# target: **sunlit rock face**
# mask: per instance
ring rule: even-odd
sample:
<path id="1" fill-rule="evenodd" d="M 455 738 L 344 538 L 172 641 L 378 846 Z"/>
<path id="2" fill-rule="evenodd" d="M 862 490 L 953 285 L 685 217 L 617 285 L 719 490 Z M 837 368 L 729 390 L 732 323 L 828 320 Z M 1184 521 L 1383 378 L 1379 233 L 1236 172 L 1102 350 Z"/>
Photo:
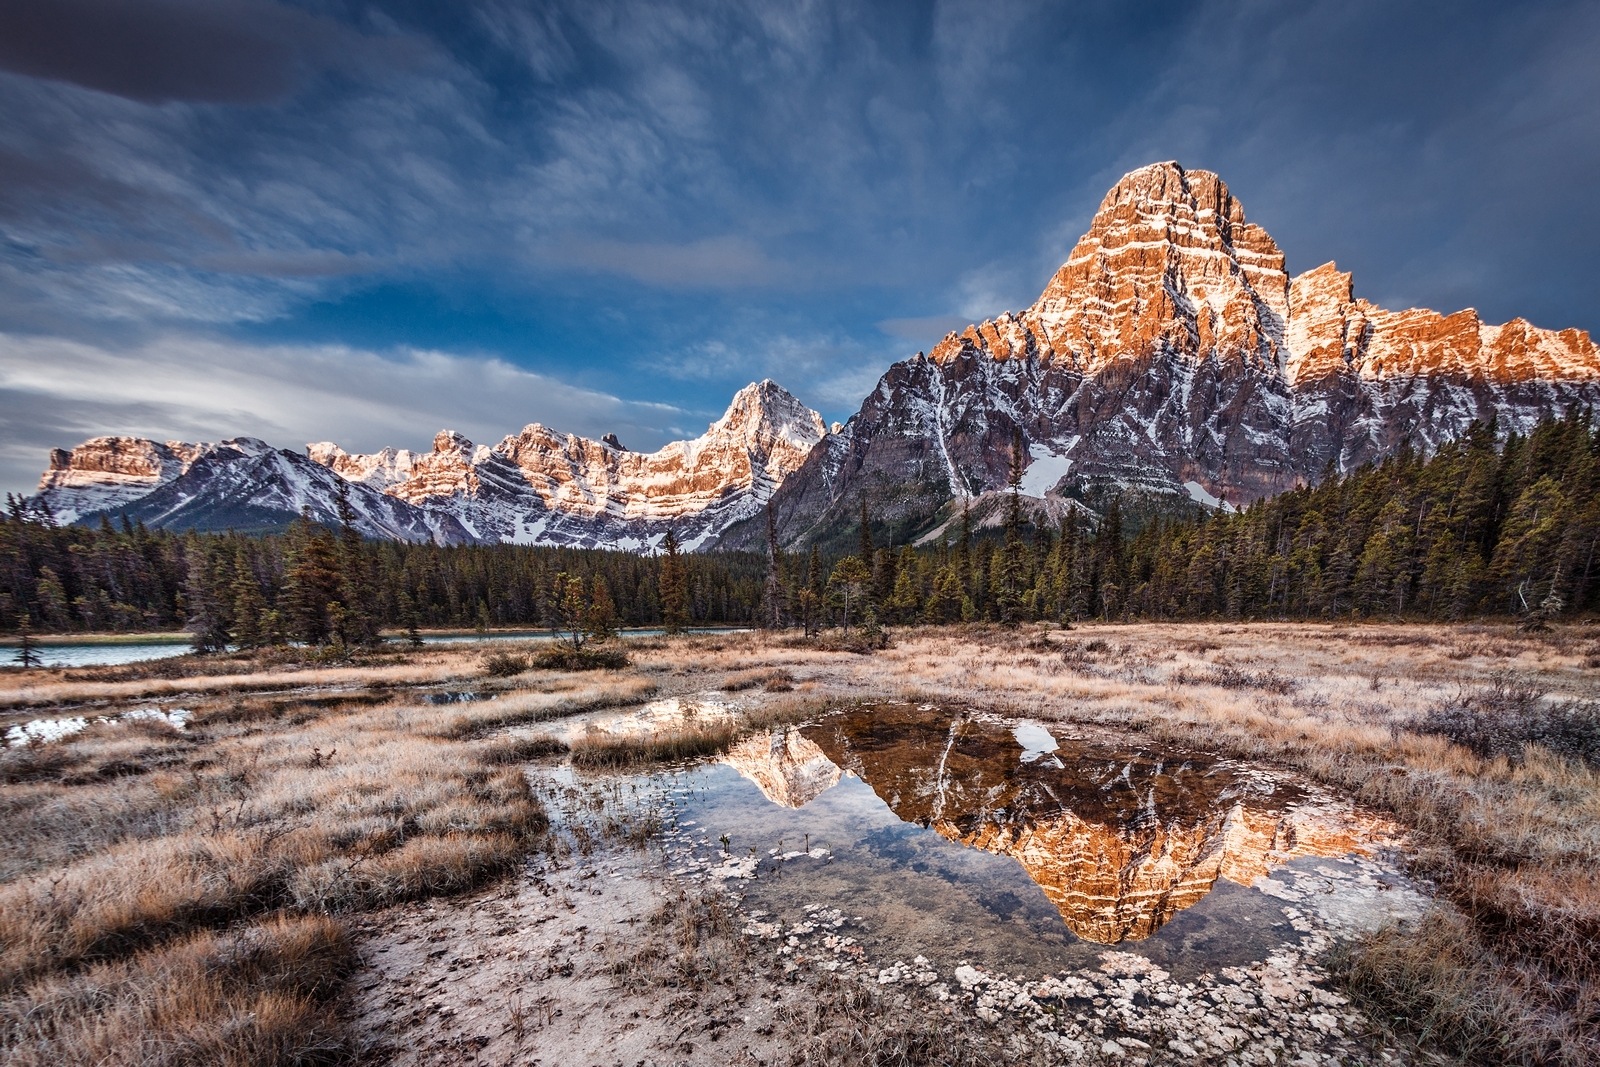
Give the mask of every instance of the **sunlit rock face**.
<path id="1" fill-rule="evenodd" d="M 840 781 L 841 771 L 815 742 L 796 729 L 756 734 L 731 747 L 721 760 L 756 785 L 770 801 L 797 810 Z"/>
<path id="2" fill-rule="evenodd" d="M 1310 855 L 1335 856 L 1368 850 L 1391 837 L 1391 826 L 1309 796 L 1304 791 L 1228 760 L 1205 756 L 1156 753 L 1073 740 L 1038 739 L 1041 727 L 1019 728 L 985 718 L 906 704 L 865 707 L 840 714 L 804 731 L 831 763 L 862 778 L 901 819 L 933 828 L 948 839 L 1016 859 L 1060 912 L 1068 928 L 1083 939 L 1108 944 L 1149 936 L 1179 911 L 1194 904 L 1222 878 L 1246 885 L 1293 858 Z"/>
<path id="3" fill-rule="evenodd" d="M 215 446 L 174 441 L 160 442 L 142 438 L 105 436 L 90 439 L 70 450 L 58 448 L 51 450 L 49 468 L 42 475 L 38 491 L 60 521 L 71 522 L 83 515 L 109 510 L 147 494 L 182 475 L 199 455 Z"/>

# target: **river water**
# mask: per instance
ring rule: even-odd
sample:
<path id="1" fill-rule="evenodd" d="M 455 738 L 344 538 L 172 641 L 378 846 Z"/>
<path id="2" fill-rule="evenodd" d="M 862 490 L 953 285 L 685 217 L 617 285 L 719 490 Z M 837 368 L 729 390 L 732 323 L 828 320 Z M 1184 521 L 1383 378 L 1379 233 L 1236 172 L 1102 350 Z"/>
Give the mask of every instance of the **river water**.
<path id="1" fill-rule="evenodd" d="M 39 663 L 45 667 L 73 668 L 117 665 L 175 657 L 188 653 L 192 649 L 187 641 L 142 641 L 122 643 L 61 643 L 36 646 Z M 424 644 L 451 644 L 485 642 L 539 642 L 552 640 L 548 630 L 531 631 L 421 635 Z M 18 664 L 19 654 L 14 646 L 0 646 L 0 666 Z M 663 636 L 665 631 L 660 629 L 626 630 L 622 638 Z M 736 628 L 694 630 L 701 634 L 719 634 L 744 632 Z M 390 637 L 391 643 L 399 643 L 405 639 Z"/>

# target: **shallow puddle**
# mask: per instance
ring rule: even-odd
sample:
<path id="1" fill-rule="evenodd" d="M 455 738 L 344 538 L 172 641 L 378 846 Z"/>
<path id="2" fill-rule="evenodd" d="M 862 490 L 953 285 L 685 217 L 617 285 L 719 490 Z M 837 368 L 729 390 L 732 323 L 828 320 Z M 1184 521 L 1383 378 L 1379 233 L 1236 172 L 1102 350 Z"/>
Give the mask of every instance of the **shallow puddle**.
<path id="1" fill-rule="evenodd" d="M 664 821 L 663 840 L 676 877 L 736 887 L 753 936 L 775 939 L 799 963 L 846 970 L 920 958 L 930 974 L 967 963 L 995 972 L 1054 972 L 1095 966 L 1110 947 L 1145 958 L 1179 981 L 1268 958 L 1311 928 L 1308 912 L 1324 913 L 1320 927 L 1372 926 L 1419 912 L 1424 900 L 1392 863 L 1395 828 L 1291 780 L 1229 759 L 1069 737 L 1045 725 L 926 705 L 888 703 L 852 708 L 809 725 L 748 738 L 714 762 L 628 780 L 612 794 L 656 813 Z"/>

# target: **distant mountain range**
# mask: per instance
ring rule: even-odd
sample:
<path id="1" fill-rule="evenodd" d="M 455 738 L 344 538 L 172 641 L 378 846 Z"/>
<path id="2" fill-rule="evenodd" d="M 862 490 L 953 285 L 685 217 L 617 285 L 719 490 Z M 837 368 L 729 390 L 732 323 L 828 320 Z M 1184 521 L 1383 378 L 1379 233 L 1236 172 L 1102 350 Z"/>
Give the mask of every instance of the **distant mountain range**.
<path id="1" fill-rule="evenodd" d="M 1087 232 L 1032 307 L 950 333 L 933 350 L 892 365 L 846 425 L 829 434 L 817 414 L 770 380 L 747 386 L 702 437 L 645 454 L 532 425 L 489 448 L 442 430 L 428 454 L 394 449 L 354 456 L 326 441 L 294 453 L 246 437 L 211 445 L 104 436 L 53 454 L 38 495 L 64 521 L 95 521 L 102 514 L 180 528 L 279 528 L 304 508 L 329 521 L 342 485 L 368 536 L 454 543 L 518 543 L 649 549 L 672 527 L 690 547 L 749 547 L 765 538 L 765 523 L 752 521 L 771 499 L 783 540 L 790 545 L 835 539 L 855 524 L 863 494 L 875 521 L 897 544 L 941 529 L 959 502 L 975 498 L 981 515 L 1004 486 L 1016 434 L 1027 452 L 1022 491 L 1051 516 L 1116 493 L 1148 502 L 1232 507 L 1391 454 L 1407 442 L 1423 452 L 1462 433 L 1473 419 L 1497 419 L 1501 430 L 1527 430 L 1541 418 L 1600 402 L 1600 352 L 1584 330 L 1543 330 L 1522 320 L 1488 326 L 1470 309 L 1446 316 L 1427 310 L 1386 311 L 1354 296 L 1351 276 L 1329 263 L 1291 279 L 1282 253 L 1214 174 L 1167 162 L 1134 170 L 1107 193 Z"/>

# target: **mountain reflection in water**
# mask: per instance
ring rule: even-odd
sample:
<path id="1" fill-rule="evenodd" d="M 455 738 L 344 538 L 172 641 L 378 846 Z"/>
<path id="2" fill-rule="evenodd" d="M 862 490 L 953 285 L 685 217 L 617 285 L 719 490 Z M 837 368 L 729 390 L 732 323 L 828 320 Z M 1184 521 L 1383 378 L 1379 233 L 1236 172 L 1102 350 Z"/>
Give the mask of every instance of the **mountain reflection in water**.
<path id="1" fill-rule="evenodd" d="M 1392 827 L 1234 761 L 1053 737 L 1045 727 L 923 705 L 880 704 L 856 707 L 803 728 L 752 737 L 728 752 L 724 760 L 757 785 L 769 800 L 798 809 L 838 781 L 841 771 L 860 777 L 902 821 L 932 828 L 948 840 L 1016 859 L 1079 938 L 1105 944 L 1148 937 L 1180 911 L 1198 902 L 1221 877 L 1246 886 L 1292 858 L 1364 852 L 1391 840 Z"/>

